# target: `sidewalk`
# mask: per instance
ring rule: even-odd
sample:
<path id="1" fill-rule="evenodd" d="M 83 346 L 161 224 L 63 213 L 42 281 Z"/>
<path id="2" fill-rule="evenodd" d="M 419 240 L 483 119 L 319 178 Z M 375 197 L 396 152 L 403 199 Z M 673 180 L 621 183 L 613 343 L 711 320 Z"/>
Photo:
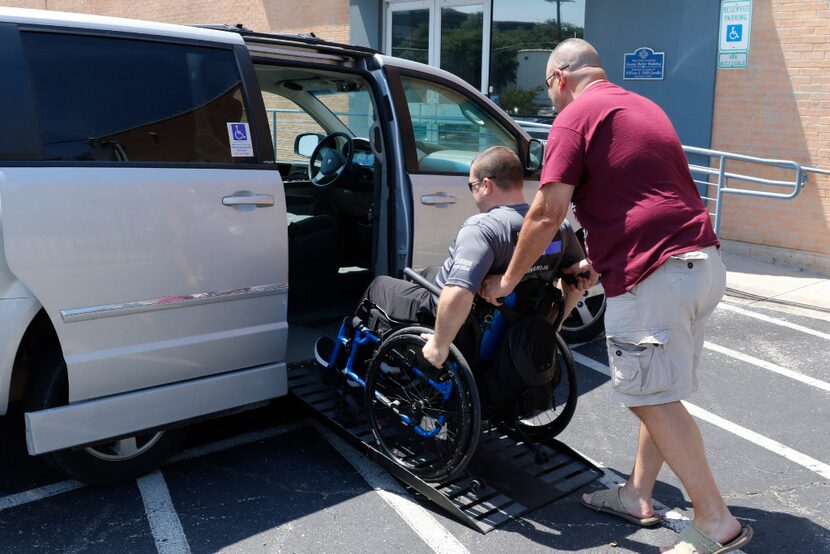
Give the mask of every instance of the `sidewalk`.
<path id="1" fill-rule="evenodd" d="M 830 310 L 830 279 L 818 274 L 797 271 L 784 267 L 750 258 L 724 252 L 723 260 L 727 270 L 727 289 L 733 289 L 727 293 L 727 299 L 732 303 L 751 304 L 766 308 L 772 308 L 830 321 L 830 312 L 822 310 Z M 802 306 L 785 305 L 779 302 L 798 304 Z M 766 302 L 762 299 L 773 299 L 777 302 Z M 817 307 L 821 310 L 811 310 L 807 307 Z"/>

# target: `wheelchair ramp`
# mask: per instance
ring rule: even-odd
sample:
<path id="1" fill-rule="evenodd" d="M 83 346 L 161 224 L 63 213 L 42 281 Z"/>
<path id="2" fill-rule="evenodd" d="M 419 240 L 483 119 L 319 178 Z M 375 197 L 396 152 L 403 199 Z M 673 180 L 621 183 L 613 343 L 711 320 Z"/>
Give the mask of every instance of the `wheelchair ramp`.
<path id="1" fill-rule="evenodd" d="M 496 428 L 482 431 L 476 452 L 465 473 L 448 482 L 438 483 L 427 483 L 382 455 L 374 446 L 374 440 L 368 420 L 362 415 L 351 424 L 343 424 L 336 418 L 335 411 L 338 395 L 336 387 L 324 384 L 321 379 L 321 367 L 313 360 L 288 365 L 288 385 L 290 393 L 307 406 L 318 419 L 409 487 L 441 507 L 468 526 L 484 534 L 510 520 L 557 499 L 599 478 L 603 473 L 588 460 L 561 442 L 554 440 L 544 443 L 539 456 L 522 442 Z"/>

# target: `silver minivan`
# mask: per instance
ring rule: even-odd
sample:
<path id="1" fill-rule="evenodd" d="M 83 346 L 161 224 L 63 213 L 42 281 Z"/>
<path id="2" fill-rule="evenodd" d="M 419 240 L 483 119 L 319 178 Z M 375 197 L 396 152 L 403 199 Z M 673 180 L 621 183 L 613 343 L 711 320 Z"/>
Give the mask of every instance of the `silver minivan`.
<path id="1" fill-rule="evenodd" d="M 265 35 L 235 28 L 200 28 L 53 12 L 0 8 L 0 309 L 0 415 L 13 403 L 24 406 L 28 450 L 74 478 L 103 484 L 153 470 L 180 445 L 187 423 L 256 404 L 287 394 L 286 364 L 311 357 L 313 340 L 327 324 L 350 311 L 373 275 L 400 275 L 404 267 L 440 264 L 461 222 L 476 210 L 466 186 L 474 154 L 494 144 L 510 147 L 528 164 L 527 195 L 535 192 L 543 147 L 472 86 L 443 71 L 357 47 L 324 42 L 312 36 Z"/>

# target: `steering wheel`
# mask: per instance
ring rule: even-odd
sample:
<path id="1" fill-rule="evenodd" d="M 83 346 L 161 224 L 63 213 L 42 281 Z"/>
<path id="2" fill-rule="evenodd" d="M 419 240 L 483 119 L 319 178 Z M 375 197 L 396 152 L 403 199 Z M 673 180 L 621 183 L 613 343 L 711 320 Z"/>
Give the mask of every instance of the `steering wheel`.
<path id="1" fill-rule="evenodd" d="M 352 138 L 344 132 L 336 132 L 330 134 L 318 143 L 310 157 L 308 165 L 308 174 L 310 182 L 315 186 L 321 188 L 328 188 L 341 181 L 348 172 L 352 164 L 354 149 Z"/>

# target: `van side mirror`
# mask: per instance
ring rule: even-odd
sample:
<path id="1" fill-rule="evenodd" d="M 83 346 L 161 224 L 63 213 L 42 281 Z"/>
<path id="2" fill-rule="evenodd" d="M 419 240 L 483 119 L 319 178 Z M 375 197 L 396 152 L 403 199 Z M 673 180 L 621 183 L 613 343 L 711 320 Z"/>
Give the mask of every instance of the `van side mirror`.
<path id="1" fill-rule="evenodd" d="M 534 173 L 541 169 L 544 157 L 545 144 L 540 139 L 531 138 L 528 144 L 528 151 L 526 163 L 527 172 Z"/>
<path id="2" fill-rule="evenodd" d="M 294 152 L 299 155 L 306 157 L 310 157 L 316 147 L 325 136 L 315 133 L 306 133 L 298 135 L 295 139 L 294 148 Z"/>

